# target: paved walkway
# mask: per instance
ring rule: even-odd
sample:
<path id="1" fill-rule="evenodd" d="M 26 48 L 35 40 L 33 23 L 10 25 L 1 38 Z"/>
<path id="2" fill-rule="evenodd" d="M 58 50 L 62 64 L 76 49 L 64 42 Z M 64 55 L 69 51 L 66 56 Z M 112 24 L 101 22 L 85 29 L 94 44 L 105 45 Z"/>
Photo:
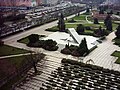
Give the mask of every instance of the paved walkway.
<path id="1" fill-rule="evenodd" d="M 107 40 L 101 44 L 97 46 L 99 47 L 96 49 L 87 56 L 85 57 L 83 61 L 86 62 L 88 60 L 92 59 L 94 61 L 95 65 L 101 66 L 107 68 L 116 70 L 120 71 L 120 65 L 118 64 L 113 63 L 117 60 L 117 57 L 111 56 L 111 55 L 115 50 L 119 50 L 120 52 L 120 47 L 117 46 L 112 43 L 114 42 L 110 41 L 115 37 L 115 35 L 113 31 L 108 37 L 107 35 Z"/>
<path id="2" fill-rule="evenodd" d="M 93 22 L 88 20 L 88 17 L 91 15 L 87 15 L 86 17 L 86 21 L 91 24 L 93 24 Z M 99 20 L 99 23 L 103 23 L 105 22 L 100 22 Z"/>
<path id="3" fill-rule="evenodd" d="M 114 63 L 116 59 L 116 57 L 110 56 L 115 50 L 120 50 L 120 48 L 118 46 L 114 45 L 113 46 L 113 42 L 111 40 L 115 37 L 114 32 L 110 34 L 107 38 L 108 39 L 101 44 L 97 46 L 99 47 L 96 49 L 83 59 L 83 62 L 86 62 L 87 60 L 92 59 L 94 61 L 96 65 L 102 66 L 106 68 L 118 70 L 120 71 L 120 69 L 118 68 L 120 65 Z M 25 44 L 19 43 L 16 41 L 18 40 L 29 35 L 34 33 L 42 35 L 45 34 L 43 35 L 48 35 L 54 32 L 49 32 L 45 31 L 45 29 L 55 26 L 56 26 L 58 21 L 54 21 L 54 22 L 49 23 L 41 26 L 39 27 L 34 28 L 30 30 L 23 32 L 17 34 L 4 39 L 5 43 L 5 44 L 19 48 L 22 48 L 28 50 L 36 51 L 40 51 L 44 53 L 49 56 L 60 58 L 67 58 L 77 60 L 79 59 L 70 55 L 65 55 L 60 53 L 60 51 L 57 51 L 53 52 L 44 50 L 41 48 L 31 48 L 26 46 Z M 76 16 L 74 15 L 73 15 L 68 18 L 70 18 Z"/>
<path id="4" fill-rule="evenodd" d="M 98 48 L 96 49 L 87 56 L 85 58 L 81 57 L 79 58 L 71 56 L 72 55 L 65 55 L 60 53 L 60 51 L 47 51 L 41 48 L 31 48 L 26 46 L 25 44 L 19 43 L 16 41 L 18 40 L 29 35 L 33 33 L 40 34 L 40 35 L 43 34 L 48 35 L 54 32 L 46 32 L 45 29 L 52 27 L 56 25 L 57 25 L 57 21 L 55 21 L 48 24 L 43 25 L 39 27 L 31 29 L 31 30 L 23 32 L 19 34 L 12 36 L 8 38 L 4 39 L 5 43 L 5 44 L 19 48 L 22 48 L 27 50 L 38 51 L 36 52 L 40 51 L 46 54 L 47 55 L 46 58 L 47 60 L 44 66 L 44 68 L 42 67 L 41 69 L 41 63 L 38 63 L 37 69 L 40 71 L 42 71 L 44 72 L 40 75 L 32 76 L 34 77 L 30 78 L 28 77 L 33 74 L 34 72 L 33 68 L 28 72 L 28 76 L 26 83 L 22 83 L 22 81 L 16 88 L 15 86 L 15 90 L 39 90 L 42 85 L 43 82 L 46 82 L 46 78 L 47 80 L 49 76 L 50 78 L 50 73 L 55 70 L 55 69 L 61 65 L 60 63 L 62 58 L 67 58 L 76 60 L 80 60 L 81 59 L 82 62 L 82 59 L 85 64 L 87 62 L 85 61 L 92 59 L 94 61 L 95 65 L 102 66 L 102 67 L 116 70 L 120 71 L 120 65 L 113 62 L 115 62 L 117 58 L 110 55 L 116 50 L 120 50 L 120 47 L 113 45 L 113 42 L 111 40 L 115 37 L 114 32 L 112 32 L 102 44 L 98 45 Z"/>
<path id="5" fill-rule="evenodd" d="M 25 53 L 23 54 L 18 54 L 14 55 L 2 56 L 0 58 L 1 59 L 7 58 L 16 57 L 28 55 L 32 54 L 30 53 Z"/>

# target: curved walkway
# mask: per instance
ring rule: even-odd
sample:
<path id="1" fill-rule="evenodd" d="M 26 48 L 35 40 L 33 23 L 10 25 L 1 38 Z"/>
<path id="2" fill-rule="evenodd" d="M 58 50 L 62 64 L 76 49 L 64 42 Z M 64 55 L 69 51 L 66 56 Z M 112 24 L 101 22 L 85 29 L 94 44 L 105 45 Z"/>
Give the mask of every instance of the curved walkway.
<path id="1" fill-rule="evenodd" d="M 88 20 L 88 17 L 91 15 L 87 15 L 86 17 L 86 21 L 91 24 L 93 24 L 93 22 Z M 101 23 L 105 23 L 103 22 L 98 22 Z"/>

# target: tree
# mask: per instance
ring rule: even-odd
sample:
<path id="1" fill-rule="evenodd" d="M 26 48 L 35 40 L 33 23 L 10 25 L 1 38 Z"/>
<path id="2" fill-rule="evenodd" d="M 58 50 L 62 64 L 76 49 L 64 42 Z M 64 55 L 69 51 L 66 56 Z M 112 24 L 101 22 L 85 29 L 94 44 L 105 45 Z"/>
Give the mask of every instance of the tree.
<path id="1" fill-rule="evenodd" d="M 85 37 L 81 42 L 78 48 L 78 51 L 82 57 L 86 52 L 87 54 L 89 50 L 88 49 L 86 39 Z"/>
<path id="2" fill-rule="evenodd" d="M 85 30 L 84 26 L 81 24 L 80 23 L 77 27 L 77 33 L 79 34 L 84 32 Z"/>
<path id="3" fill-rule="evenodd" d="M 88 7 L 86 10 L 86 13 L 90 13 L 90 9 Z"/>
<path id="4" fill-rule="evenodd" d="M 113 14 L 113 11 L 111 9 L 110 14 Z"/>
<path id="5" fill-rule="evenodd" d="M 120 23 L 119 25 L 116 29 L 117 31 L 115 33 L 116 37 L 119 38 L 120 38 Z"/>
<path id="6" fill-rule="evenodd" d="M 104 25 L 105 24 L 107 30 L 112 31 L 112 24 L 111 15 L 110 17 L 109 13 L 104 21 Z"/>
<path id="7" fill-rule="evenodd" d="M 116 15 L 120 15 L 120 12 L 117 12 Z"/>
<path id="8" fill-rule="evenodd" d="M 99 23 L 97 18 L 94 18 L 94 24 L 99 24 Z"/>
<path id="9" fill-rule="evenodd" d="M 26 57 L 26 59 L 28 59 L 32 65 L 34 69 L 35 73 L 37 73 L 38 72 L 36 64 L 39 62 L 43 63 L 44 62 L 45 62 L 44 56 L 45 58 L 45 56 L 46 55 L 40 52 L 32 53 L 34 52 L 30 51 L 30 57 Z M 44 60 L 43 61 L 43 59 L 44 59 Z"/>
<path id="10" fill-rule="evenodd" d="M 100 10 L 99 13 L 100 14 L 104 14 L 104 10 Z"/>
<path id="11" fill-rule="evenodd" d="M 31 34 L 28 38 L 29 39 L 29 43 L 34 43 L 38 41 L 39 39 L 39 35 L 35 34 Z"/>
<path id="12" fill-rule="evenodd" d="M 59 31 L 65 31 L 65 26 L 64 17 L 62 13 L 61 12 L 59 19 L 58 25 Z"/>
<path id="13" fill-rule="evenodd" d="M 101 6 L 99 8 L 99 14 L 104 14 L 105 8 Z"/>

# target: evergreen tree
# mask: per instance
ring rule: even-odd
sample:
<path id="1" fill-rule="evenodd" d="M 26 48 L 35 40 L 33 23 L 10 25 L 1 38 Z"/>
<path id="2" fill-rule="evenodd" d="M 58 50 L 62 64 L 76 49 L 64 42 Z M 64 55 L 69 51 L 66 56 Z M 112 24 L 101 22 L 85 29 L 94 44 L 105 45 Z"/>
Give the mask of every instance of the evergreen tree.
<path id="1" fill-rule="evenodd" d="M 104 21 L 104 25 L 105 24 L 107 30 L 112 31 L 112 24 L 111 15 L 110 17 L 109 13 Z"/>
<path id="2" fill-rule="evenodd" d="M 79 34 L 84 32 L 85 30 L 84 26 L 81 24 L 80 23 L 77 27 L 77 33 Z"/>
<path id="3" fill-rule="evenodd" d="M 111 9 L 110 14 L 113 14 L 113 11 Z"/>
<path id="4" fill-rule="evenodd" d="M 90 9 L 88 7 L 86 10 L 86 13 L 90 13 Z"/>
<path id="5" fill-rule="evenodd" d="M 89 50 L 88 49 L 86 39 L 85 37 L 81 42 L 78 48 L 78 51 L 82 57 L 86 52 L 87 54 Z"/>
<path id="6" fill-rule="evenodd" d="M 104 14 L 104 7 L 99 7 L 99 14 Z"/>
<path id="7" fill-rule="evenodd" d="M 116 37 L 119 38 L 120 38 L 120 23 L 119 25 L 116 29 L 117 31 L 115 33 Z"/>
<path id="8" fill-rule="evenodd" d="M 117 12 L 116 15 L 120 15 L 120 12 Z"/>
<path id="9" fill-rule="evenodd" d="M 64 17 L 62 13 L 61 12 L 59 19 L 58 25 L 59 31 L 65 31 L 65 26 Z"/>
<path id="10" fill-rule="evenodd" d="M 97 18 L 94 18 L 94 24 L 99 24 L 99 23 Z"/>

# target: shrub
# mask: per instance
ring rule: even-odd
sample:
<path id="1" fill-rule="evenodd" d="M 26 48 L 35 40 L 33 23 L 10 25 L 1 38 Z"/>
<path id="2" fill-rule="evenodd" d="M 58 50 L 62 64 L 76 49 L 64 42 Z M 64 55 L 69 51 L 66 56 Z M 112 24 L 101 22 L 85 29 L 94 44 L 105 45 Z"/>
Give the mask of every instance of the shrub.
<path id="1" fill-rule="evenodd" d="M 38 41 L 39 41 L 39 35 L 35 34 L 31 34 L 29 37 L 28 35 L 29 43 L 34 43 Z"/>
<path id="2" fill-rule="evenodd" d="M 108 30 L 102 29 L 100 26 L 98 30 L 97 28 L 94 32 L 94 36 L 99 37 L 107 36 L 110 32 Z"/>
<path id="3" fill-rule="evenodd" d="M 71 54 L 71 51 L 67 48 L 65 48 L 61 50 L 61 53 L 69 55 Z"/>
<path id="4" fill-rule="evenodd" d="M 76 22 L 73 18 L 67 22 L 72 23 Z"/>
<path id="5" fill-rule="evenodd" d="M 77 33 L 79 34 L 84 32 L 85 30 L 84 25 L 80 24 L 77 26 Z"/>
<path id="6" fill-rule="evenodd" d="M 47 50 L 52 51 L 54 51 L 58 49 L 58 46 L 55 46 L 58 44 L 56 42 L 50 39 L 49 40 L 45 40 L 42 47 Z"/>
<path id="7" fill-rule="evenodd" d="M 78 49 L 78 46 L 70 45 L 69 49 L 70 49 L 71 52 Z"/>
<path id="8" fill-rule="evenodd" d="M 90 26 L 86 26 L 85 29 L 88 30 L 92 30 Z"/>
<path id="9" fill-rule="evenodd" d="M 70 54 L 73 56 L 79 57 L 80 55 L 80 53 L 76 50 L 75 50 Z"/>
<path id="10" fill-rule="evenodd" d="M 115 33 L 116 37 L 120 39 L 120 23 L 119 25 L 116 29 L 117 31 Z"/>
<path id="11" fill-rule="evenodd" d="M 99 23 L 97 18 L 94 18 L 94 24 L 99 24 Z"/>

